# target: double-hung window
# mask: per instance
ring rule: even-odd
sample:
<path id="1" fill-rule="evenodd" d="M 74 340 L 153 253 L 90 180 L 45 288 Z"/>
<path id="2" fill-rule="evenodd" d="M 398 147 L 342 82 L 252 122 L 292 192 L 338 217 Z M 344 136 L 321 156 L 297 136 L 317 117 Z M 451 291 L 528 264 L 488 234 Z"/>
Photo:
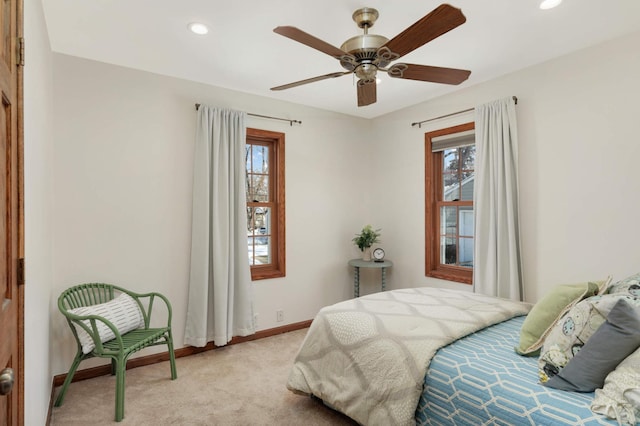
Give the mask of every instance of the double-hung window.
<path id="1" fill-rule="evenodd" d="M 255 280 L 285 276 L 285 187 L 284 164 L 284 133 L 247 128 L 245 159 L 246 166 L 247 222 L 247 233 L 248 255 L 251 267 L 252 279 Z"/>
<path id="2" fill-rule="evenodd" d="M 473 194 L 475 175 L 475 143 L 474 122 L 431 132 L 425 134 L 425 257 L 426 275 L 432 277 L 471 284 L 473 272 L 474 234 Z"/>

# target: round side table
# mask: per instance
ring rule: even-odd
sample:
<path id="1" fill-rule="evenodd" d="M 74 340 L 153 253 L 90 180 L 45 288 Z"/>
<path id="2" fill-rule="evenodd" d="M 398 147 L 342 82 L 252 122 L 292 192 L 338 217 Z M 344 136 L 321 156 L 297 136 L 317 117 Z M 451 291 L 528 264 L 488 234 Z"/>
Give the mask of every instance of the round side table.
<path id="1" fill-rule="evenodd" d="M 382 291 L 385 291 L 386 281 L 386 268 L 392 267 L 393 263 L 389 260 L 385 260 L 381 262 L 369 261 L 365 261 L 361 259 L 352 259 L 348 262 L 349 266 L 354 267 L 354 296 L 355 298 L 359 297 L 359 288 L 360 268 L 376 268 L 381 269 L 381 287 Z"/>

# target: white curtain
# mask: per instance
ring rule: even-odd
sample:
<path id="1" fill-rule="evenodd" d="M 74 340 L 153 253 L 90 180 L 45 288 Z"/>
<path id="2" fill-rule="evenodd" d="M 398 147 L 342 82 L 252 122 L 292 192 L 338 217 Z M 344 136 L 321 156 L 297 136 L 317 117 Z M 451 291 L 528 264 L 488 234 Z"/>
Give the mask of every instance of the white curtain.
<path id="1" fill-rule="evenodd" d="M 515 102 L 514 98 L 506 98 L 475 107 L 476 159 L 474 198 L 475 229 L 474 270 L 474 292 L 515 300 L 523 300 L 522 266 L 519 224 L 518 193 L 518 147 Z"/>
<path id="2" fill-rule="evenodd" d="M 227 344 L 233 336 L 245 336 L 255 333 L 253 314 L 250 269 L 247 250 L 245 169 L 246 113 L 200 105 L 197 115 L 196 142 L 194 164 L 191 265 L 187 317 L 184 344 L 202 347 L 211 341 L 218 346 Z"/>

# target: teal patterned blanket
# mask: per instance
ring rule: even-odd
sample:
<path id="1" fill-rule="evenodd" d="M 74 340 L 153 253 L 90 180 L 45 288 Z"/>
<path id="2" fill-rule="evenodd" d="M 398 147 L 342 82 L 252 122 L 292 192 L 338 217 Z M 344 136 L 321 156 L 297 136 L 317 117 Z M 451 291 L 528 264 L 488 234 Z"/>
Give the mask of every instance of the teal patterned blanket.
<path id="1" fill-rule="evenodd" d="M 583 393 L 569 392 L 546 387 L 538 383 L 538 358 L 517 355 L 513 348 L 517 346 L 521 327 L 525 317 L 518 317 L 479 331 L 439 350 L 434 357 L 424 381 L 424 388 L 416 413 L 416 423 L 420 425 L 519 425 L 618 425 L 603 416 L 592 412 L 590 406 L 594 398 L 594 393 Z"/>

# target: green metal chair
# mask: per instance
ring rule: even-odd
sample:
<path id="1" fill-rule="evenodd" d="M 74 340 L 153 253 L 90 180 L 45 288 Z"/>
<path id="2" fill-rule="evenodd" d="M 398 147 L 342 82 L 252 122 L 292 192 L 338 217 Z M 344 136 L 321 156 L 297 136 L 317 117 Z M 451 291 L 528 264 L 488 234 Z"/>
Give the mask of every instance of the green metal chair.
<path id="1" fill-rule="evenodd" d="M 125 373 L 127 360 L 133 353 L 150 346 L 166 344 L 168 348 L 172 381 L 177 377 L 171 327 L 172 310 L 168 299 L 164 296 L 155 292 L 140 294 L 113 285 L 100 283 L 88 283 L 75 286 L 64 291 L 58 298 L 58 306 L 61 313 L 65 316 L 77 343 L 77 353 L 55 402 L 56 407 L 62 405 L 66 391 L 81 361 L 93 357 L 111 358 L 112 374 L 116 375 L 116 388 L 115 421 L 120 422 L 124 416 Z M 77 315 L 69 311 L 78 308 L 89 307 L 110 302 L 122 293 L 126 293 L 134 299 L 141 311 L 144 325 L 136 329 L 121 334 L 111 321 L 98 315 Z M 166 307 L 168 317 L 166 326 L 158 328 L 150 328 L 150 321 L 155 299 L 163 301 Z M 85 331 L 91 338 L 95 347 L 88 353 L 84 353 L 77 327 Z M 115 338 L 102 343 L 99 333 L 99 329 L 105 330 L 105 326 L 113 332 Z"/>

